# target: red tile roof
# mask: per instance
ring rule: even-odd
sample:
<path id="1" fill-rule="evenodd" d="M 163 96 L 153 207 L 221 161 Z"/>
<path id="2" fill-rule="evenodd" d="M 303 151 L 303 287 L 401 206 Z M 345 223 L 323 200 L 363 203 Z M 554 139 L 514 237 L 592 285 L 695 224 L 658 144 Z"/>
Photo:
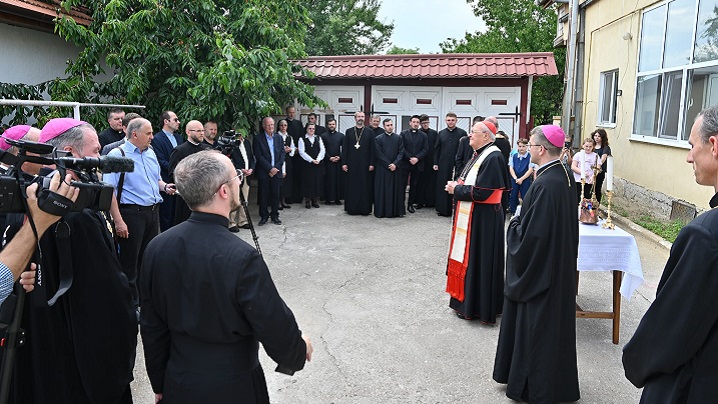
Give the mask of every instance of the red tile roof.
<path id="1" fill-rule="evenodd" d="M 318 78 L 328 79 L 349 78 L 475 78 L 500 77 L 541 76 L 558 75 L 558 72 L 552 52 L 530 53 L 459 54 L 394 55 L 321 56 L 317 56 L 297 61 L 298 64 L 315 73 Z"/>
<path id="2" fill-rule="evenodd" d="M 39 17 L 40 20 L 53 20 L 58 14 L 58 10 L 61 9 L 60 0 L 51 0 L 52 4 L 46 2 L 35 0 L 0 0 L 0 8 L 10 9 L 27 16 Z M 74 8 L 68 12 L 63 9 L 61 14 L 73 18 L 77 23 L 86 26 L 90 25 L 91 17 L 82 11 Z"/>

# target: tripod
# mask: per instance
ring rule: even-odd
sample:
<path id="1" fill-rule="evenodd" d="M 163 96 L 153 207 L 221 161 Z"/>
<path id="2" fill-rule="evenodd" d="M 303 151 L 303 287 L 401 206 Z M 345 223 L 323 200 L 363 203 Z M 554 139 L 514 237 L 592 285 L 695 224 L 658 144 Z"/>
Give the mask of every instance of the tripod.
<path id="1" fill-rule="evenodd" d="M 249 212 L 248 203 L 245 198 L 242 191 L 242 187 L 247 178 L 242 178 L 242 181 L 240 185 L 239 195 L 240 197 L 240 202 L 244 211 L 252 236 L 256 249 L 261 257 L 262 254 L 257 235 Z"/>

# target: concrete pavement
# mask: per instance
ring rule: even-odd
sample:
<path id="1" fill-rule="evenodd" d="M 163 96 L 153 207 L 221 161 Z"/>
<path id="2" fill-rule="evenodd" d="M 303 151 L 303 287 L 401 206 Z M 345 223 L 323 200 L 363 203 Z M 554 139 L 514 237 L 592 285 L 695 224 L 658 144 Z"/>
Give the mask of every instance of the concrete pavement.
<path id="1" fill-rule="evenodd" d="M 313 361 L 292 377 L 274 372 L 275 364 L 260 350 L 272 403 L 511 403 L 505 396 L 505 387 L 494 382 L 491 377 L 499 327 L 458 319 L 448 305 L 448 296 L 445 292 L 445 265 L 451 225 L 449 218 L 438 217 L 432 209 L 422 209 L 403 218 L 387 219 L 345 215 L 343 207 L 321 205 L 320 209 L 309 209 L 294 203 L 291 209 L 281 212 L 282 226 L 270 224 L 257 228 L 263 253 L 279 291 L 295 315 L 302 330 L 311 337 L 315 348 Z M 629 301 L 623 299 L 620 345 L 611 344 L 611 320 L 577 319 L 577 343 L 582 403 L 637 403 L 641 393 L 624 378 L 620 350 L 629 339 L 655 295 L 655 288 L 668 256 L 668 248 L 618 222 L 620 226 L 637 237 L 646 282 Z M 585 309 L 608 311 L 611 307 L 611 273 L 582 273 L 579 302 Z M 136 403 L 151 403 L 153 396 L 145 372 L 140 345 L 136 364 L 133 394 Z M 238 236 L 252 244 L 248 230 L 242 230 Z M 256 221 L 256 205 L 251 207 Z"/>

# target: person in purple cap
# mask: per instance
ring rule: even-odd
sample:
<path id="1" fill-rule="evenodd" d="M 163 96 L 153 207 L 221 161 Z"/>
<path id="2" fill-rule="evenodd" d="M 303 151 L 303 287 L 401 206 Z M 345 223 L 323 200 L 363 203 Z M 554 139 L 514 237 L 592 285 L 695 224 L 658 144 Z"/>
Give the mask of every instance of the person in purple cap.
<path id="1" fill-rule="evenodd" d="M 45 233 L 39 241 L 42 257 L 37 263 L 42 265 L 43 286 L 39 282 L 24 308 L 22 327 L 27 333 L 27 343 L 18 352 L 13 392 L 10 403 L 132 403 L 130 385 L 132 380 L 137 336 L 137 319 L 127 279 L 120 264 L 110 225 L 104 212 L 86 210 L 68 213 Z M 69 118 L 58 118 L 48 121 L 40 135 L 40 141 L 52 145 L 57 149 L 71 152 L 73 157 L 99 157 L 100 144 L 95 129 L 87 123 Z M 72 274 L 69 289 L 67 283 L 67 272 Z M 52 305 L 47 300 L 52 298 L 56 299 Z"/>
<path id="2" fill-rule="evenodd" d="M 18 125 L 9 128 L 3 132 L 0 138 L 0 149 L 1 149 L 17 156 L 19 151 L 16 147 L 9 144 L 6 140 L 18 140 L 36 142 L 38 141 L 40 134 L 40 129 L 26 125 Z M 39 171 L 40 165 L 33 163 L 26 162 L 21 166 L 21 170 L 30 174 L 36 175 Z"/>
<path id="3" fill-rule="evenodd" d="M 524 197 L 520 215 L 511 218 L 507 232 L 507 256 L 504 309 L 493 373 L 493 380 L 507 385 L 506 395 L 511 399 L 538 403 L 572 402 L 580 399 L 577 367 L 575 311 L 575 276 L 577 264 L 578 244 L 577 196 L 574 182 L 564 164 L 558 159 L 564 144 L 564 133 L 558 126 L 545 125 L 532 129 L 528 146 L 532 162 L 539 166 L 536 179 Z"/>

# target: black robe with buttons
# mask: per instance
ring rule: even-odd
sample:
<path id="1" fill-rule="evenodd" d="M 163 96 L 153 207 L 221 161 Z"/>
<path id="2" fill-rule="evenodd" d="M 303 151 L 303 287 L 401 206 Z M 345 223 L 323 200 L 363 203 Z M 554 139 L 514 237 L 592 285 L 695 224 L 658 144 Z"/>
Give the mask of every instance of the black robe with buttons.
<path id="1" fill-rule="evenodd" d="M 434 154 L 434 164 L 438 165 L 438 169 L 436 179 L 436 210 L 439 215 L 448 216 L 452 215 L 453 203 L 452 195 L 448 194 L 445 190 L 446 183 L 454 179 L 453 175 L 455 166 L 455 159 L 460 137 L 467 136 L 466 130 L 456 127 L 452 130 L 446 128 L 439 132 Z"/>

